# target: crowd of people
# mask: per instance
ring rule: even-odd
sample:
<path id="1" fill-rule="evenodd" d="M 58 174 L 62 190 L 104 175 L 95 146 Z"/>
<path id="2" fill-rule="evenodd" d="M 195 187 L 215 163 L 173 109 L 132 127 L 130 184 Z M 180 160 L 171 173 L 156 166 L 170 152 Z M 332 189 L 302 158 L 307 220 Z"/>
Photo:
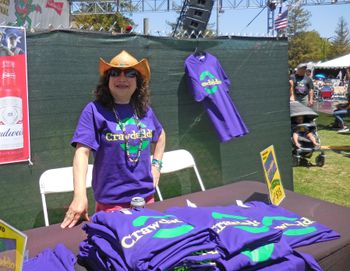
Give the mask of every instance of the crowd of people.
<path id="1" fill-rule="evenodd" d="M 297 101 L 309 107 L 313 107 L 314 103 L 316 99 L 315 90 L 318 86 L 314 84 L 311 69 L 309 69 L 306 63 L 300 63 L 296 68 L 294 73 L 291 73 L 289 80 L 290 90 L 290 101 Z M 336 128 L 338 133 L 345 133 L 349 132 L 349 128 L 345 124 L 344 118 L 350 117 L 350 67 L 346 69 L 346 73 L 344 77 L 342 77 L 341 85 L 346 87 L 345 95 L 347 100 L 334 102 L 334 122 L 333 127 Z"/>

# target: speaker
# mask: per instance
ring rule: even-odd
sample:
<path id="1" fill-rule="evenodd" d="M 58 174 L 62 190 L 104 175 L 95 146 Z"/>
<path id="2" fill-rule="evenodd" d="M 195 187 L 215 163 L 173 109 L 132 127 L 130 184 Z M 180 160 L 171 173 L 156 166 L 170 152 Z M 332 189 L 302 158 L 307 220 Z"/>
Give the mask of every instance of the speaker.
<path id="1" fill-rule="evenodd" d="M 209 11 L 211 11 L 214 4 L 214 1 L 212 0 L 188 0 L 187 3 L 188 6 L 195 7 L 208 10 Z"/>
<path id="2" fill-rule="evenodd" d="M 203 32 L 206 28 L 209 21 L 214 2 L 213 0 L 188 0 L 187 2 L 187 6 L 182 22 L 182 26 L 183 30 L 186 30 L 189 34 L 193 31 L 197 34 L 201 31 Z"/>
<path id="3" fill-rule="evenodd" d="M 186 13 L 185 14 L 186 17 L 191 18 L 194 20 L 196 20 L 204 24 L 207 24 L 210 18 L 211 12 L 207 10 L 198 8 L 189 7 Z"/>

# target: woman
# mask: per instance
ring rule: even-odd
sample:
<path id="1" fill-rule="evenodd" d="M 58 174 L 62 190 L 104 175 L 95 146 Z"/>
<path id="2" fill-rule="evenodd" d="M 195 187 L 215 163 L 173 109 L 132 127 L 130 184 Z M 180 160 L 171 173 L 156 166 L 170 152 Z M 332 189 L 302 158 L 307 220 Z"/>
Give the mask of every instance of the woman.
<path id="1" fill-rule="evenodd" d="M 109 63 L 100 58 L 99 66 L 100 80 L 95 91 L 95 101 L 89 103 L 84 109 L 81 115 L 71 143 L 76 149 L 73 161 L 74 191 L 74 196 L 61 226 L 62 228 L 73 227 L 82 217 L 88 221 L 88 203 L 86 191 L 86 175 L 90 151 L 94 157 L 94 164 L 92 185 L 96 204 L 95 211 L 111 211 L 129 207 L 131 199 L 136 196 L 144 198 L 147 204 L 154 202 L 154 188 L 158 185 L 162 163 L 162 158 L 165 146 L 165 133 L 149 104 L 149 93 L 148 84 L 150 77 L 150 69 L 147 59 L 138 61 L 126 51 L 122 51 L 112 59 Z M 152 145 L 154 159 L 150 162 L 151 146 Z"/>

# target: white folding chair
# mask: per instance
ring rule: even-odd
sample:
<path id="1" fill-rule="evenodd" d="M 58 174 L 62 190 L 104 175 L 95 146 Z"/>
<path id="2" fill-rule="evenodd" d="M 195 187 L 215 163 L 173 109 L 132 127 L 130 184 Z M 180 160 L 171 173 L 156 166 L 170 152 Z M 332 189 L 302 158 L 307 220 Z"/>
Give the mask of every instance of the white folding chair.
<path id="1" fill-rule="evenodd" d="M 49 226 L 49 222 L 48 213 L 45 194 L 55 193 L 70 192 L 74 190 L 73 181 L 73 167 L 63 167 L 61 168 L 49 169 L 42 173 L 39 180 L 39 184 L 42 203 L 44 218 L 45 222 L 45 226 Z M 87 188 L 91 187 L 92 179 L 92 173 L 93 165 L 88 165 L 88 168 L 86 180 L 86 186 Z"/>
<path id="2" fill-rule="evenodd" d="M 163 162 L 163 166 L 161 170 L 161 174 L 170 173 L 192 167 L 194 170 L 201 189 L 203 191 L 205 191 L 205 188 L 198 170 L 194 159 L 192 155 L 189 151 L 183 149 L 179 149 L 179 150 L 170 151 L 168 152 L 164 152 L 162 160 Z M 156 190 L 160 201 L 164 201 L 160 190 L 158 186 L 157 185 Z"/>

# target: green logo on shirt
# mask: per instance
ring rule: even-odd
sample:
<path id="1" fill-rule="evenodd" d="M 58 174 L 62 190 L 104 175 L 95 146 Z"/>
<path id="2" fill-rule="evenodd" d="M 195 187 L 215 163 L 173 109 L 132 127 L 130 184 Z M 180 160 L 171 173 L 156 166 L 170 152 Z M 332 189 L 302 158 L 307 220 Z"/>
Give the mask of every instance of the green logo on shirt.
<path id="1" fill-rule="evenodd" d="M 229 226 L 243 230 L 247 232 L 256 234 L 261 233 L 268 232 L 273 225 L 274 221 L 280 221 L 282 223 L 272 228 L 283 231 L 283 235 L 290 236 L 296 236 L 305 235 L 317 231 L 317 227 L 309 226 L 315 222 L 303 217 L 299 218 L 280 216 L 264 216 L 261 222 L 254 220 L 250 220 L 246 217 L 214 212 L 211 214 L 213 218 L 219 220 L 212 228 L 217 233 L 219 233 Z"/>
<path id="2" fill-rule="evenodd" d="M 141 151 L 147 148 L 151 141 L 146 139 L 152 139 L 153 134 L 151 129 L 147 129 L 146 125 L 140 121 L 138 126 L 133 117 L 122 119 L 122 124 L 124 127 L 125 134 L 123 131 L 120 126 L 121 125 L 116 124 L 116 133 L 106 133 L 106 141 L 120 141 L 119 146 L 125 151 L 127 147 L 125 143 L 127 139 L 129 142 L 129 154 L 137 154 L 139 146 L 139 140 L 143 139 L 142 140 Z"/>
<path id="3" fill-rule="evenodd" d="M 242 255 L 243 254 L 250 258 L 250 260 L 256 263 L 263 262 L 268 260 L 271 258 L 273 251 L 274 253 L 275 244 L 273 243 L 269 243 L 271 244 L 264 245 L 253 250 L 248 250 L 242 251 Z"/>
<path id="4" fill-rule="evenodd" d="M 222 85 L 222 81 L 218 80 L 213 74 L 208 71 L 203 71 L 200 75 L 200 77 L 201 85 L 208 94 L 212 94 L 216 92 L 218 89 L 218 85 Z"/>

